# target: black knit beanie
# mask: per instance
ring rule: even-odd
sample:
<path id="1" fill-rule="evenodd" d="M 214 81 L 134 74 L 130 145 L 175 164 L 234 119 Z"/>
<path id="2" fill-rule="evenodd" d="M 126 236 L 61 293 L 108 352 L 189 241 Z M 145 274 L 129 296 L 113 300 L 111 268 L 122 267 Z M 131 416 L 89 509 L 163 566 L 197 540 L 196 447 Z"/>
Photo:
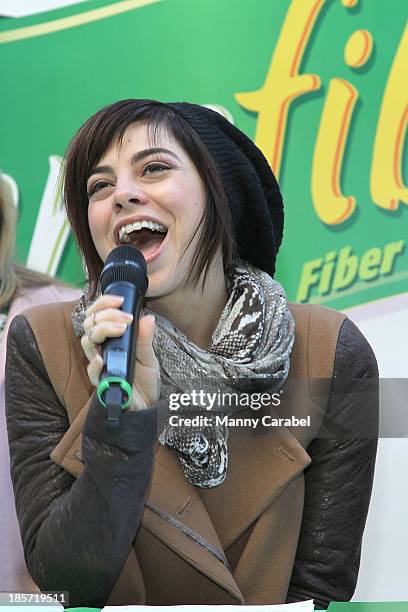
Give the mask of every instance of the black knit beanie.
<path id="1" fill-rule="evenodd" d="M 205 107 L 184 102 L 167 104 L 175 111 L 182 116 L 199 135 L 214 160 L 227 195 L 232 215 L 238 249 L 240 257 L 273 276 L 276 258 L 283 237 L 283 201 L 277 181 L 268 163 L 262 153 L 248 137 L 221 115 Z"/>

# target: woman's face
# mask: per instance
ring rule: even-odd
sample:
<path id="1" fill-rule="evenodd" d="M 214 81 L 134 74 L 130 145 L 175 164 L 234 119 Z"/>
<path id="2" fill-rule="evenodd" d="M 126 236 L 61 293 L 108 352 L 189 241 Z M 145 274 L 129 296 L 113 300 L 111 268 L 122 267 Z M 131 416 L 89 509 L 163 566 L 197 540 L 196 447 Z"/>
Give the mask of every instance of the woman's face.
<path id="1" fill-rule="evenodd" d="M 99 256 L 104 261 L 112 249 L 122 244 L 131 243 L 145 255 L 149 279 L 148 297 L 162 297 L 184 288 L 187 274 L 199 237 L 199 231 L 180 262 L 180 257 L 200 221 L 205 205 L 205 188 L 193 163 L 181 146 L 163 130 L 154 148 L 149 144 L 147 125 L 143 123 L 134 123 L 126 129 L 121 144 L 114 142 L 98 162 L 87 182 L 87 190 L 89 199 L 88 220 L 92 237 Z"/>

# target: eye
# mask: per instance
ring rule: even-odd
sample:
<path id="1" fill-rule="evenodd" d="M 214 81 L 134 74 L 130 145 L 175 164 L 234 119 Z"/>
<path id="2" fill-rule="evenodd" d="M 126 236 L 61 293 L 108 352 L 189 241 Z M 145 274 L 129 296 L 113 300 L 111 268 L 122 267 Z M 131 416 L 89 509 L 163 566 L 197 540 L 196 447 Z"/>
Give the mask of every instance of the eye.
<path id="1" fill-rule="evenodd" d="M 94 195 L 98 192 L 106 188 L 111 186 L 111 184 L 106 181 L 100 180 L 102 181 L 98 181 L 93 185 L 91 186 L 88 192 L 88 198 L 92 197 Z"/>
<path id="2" fill-rule="evenodd" d="M 155 173 L 160 173 L 166 170 L 170 170 L 169 166 L 161 162 L 152 162 L 147 165 L 143 168 L 142 174 L 143 176 L 148 175 Z"/>

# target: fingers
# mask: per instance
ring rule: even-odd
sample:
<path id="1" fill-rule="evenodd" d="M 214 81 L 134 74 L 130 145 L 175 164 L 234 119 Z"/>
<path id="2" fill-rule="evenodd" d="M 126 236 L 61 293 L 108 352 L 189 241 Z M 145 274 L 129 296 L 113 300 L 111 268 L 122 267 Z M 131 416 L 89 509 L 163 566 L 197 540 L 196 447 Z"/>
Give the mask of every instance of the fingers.
<path id="1" fill-rule="evenodd" d="M 100 352 L 101 348 L 93 343 L 86 334 L 81 339 L 81 344 L 85 354 L 89 362 L 87 366 L 87 370 L 88 376 L 92 384 L 96 387 L 99 383 L 99 379 L 103 368 L 103 359 Z"/>
<path id="2" fill-rule="evenodd" d="M 158 366 L 157 359 L 153 349 L 153 339 L 155 327 L 155 319 L 153 315 L 146 315 L 139 320 L 139 326 L 136 347 L 136 352 L 137 360 L 142 365 L 146 367 L 154 367 Z"/>
<path id="3" fill-rule="evenodd" d="M 98 386 L 100 377 L 103 367 L 103 359 L 99 353 L 88 363 L 87 370 L 88 376 L 92 384 L 96 387 Z"/>
<path id="4" fill-rule="evenodd" d="M 108 320 L 109 321 L 104 321 L 98 322 L 94 325 L 87 325 L 88 328 L 87 337 L 93 344 L 101 344 L 108 338 L 114 338 L 122 336 L 125 332 L 129 323 L 124 322 L 122 323 L 113 322 Z M 130 319 L 129 322 L 130 323 L 132 319 Z M 84 330 L 85 328 L 85 322 L 84 324 Z"/>
<path id="5" fill-rule="evenodd" d="M 89 362 L 90 361 L 98 354 L 98 348 L 94 343 L 92 340 L 90 340 L 87 334 L 86 334 L 81 337 L 81 345 L 86 356 Z"/>
<path id="6" fill-rule="evenodd" d="M 107 294 L 100 296 L 97 300 L 90 305 L 86 311 L 87 316 L 95 312 L 95 313 L 101 310 L 108 308 L 113 308 L 117 309 L 121 307 L 124 300 L 123 296 L 118 296 Z"/>
<path id="7" fill-rule="evenodd" d="M 84 321 L 84 331 L 93 344 L 100 344 L 110 337 L 119 337 L 125 333 L 127 326 L 133 321 L 133 315 L 125 312 L 120 309 L 123 299 L 119 296 L 106 295 L 99 298 L 86 312 L 87 315 Z M 87 345 L 85 342 L 84 349 L 86 353 Z"/>

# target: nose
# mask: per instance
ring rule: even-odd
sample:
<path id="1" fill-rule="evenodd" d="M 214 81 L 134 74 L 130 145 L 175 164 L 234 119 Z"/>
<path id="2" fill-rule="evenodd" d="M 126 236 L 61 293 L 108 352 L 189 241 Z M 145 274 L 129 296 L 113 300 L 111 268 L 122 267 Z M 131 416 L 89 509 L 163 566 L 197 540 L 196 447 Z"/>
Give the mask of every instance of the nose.
<path id="1" fill-rule="evenodd" d="M 114 200 L 115 208 L 119 210 L 126 208 L 132 208 L 136 205 L 143 205 L 148 203 L 148 196 L 141 184 L 133 180 L 125 180 L 117 182 L 114 194 Z"/>

